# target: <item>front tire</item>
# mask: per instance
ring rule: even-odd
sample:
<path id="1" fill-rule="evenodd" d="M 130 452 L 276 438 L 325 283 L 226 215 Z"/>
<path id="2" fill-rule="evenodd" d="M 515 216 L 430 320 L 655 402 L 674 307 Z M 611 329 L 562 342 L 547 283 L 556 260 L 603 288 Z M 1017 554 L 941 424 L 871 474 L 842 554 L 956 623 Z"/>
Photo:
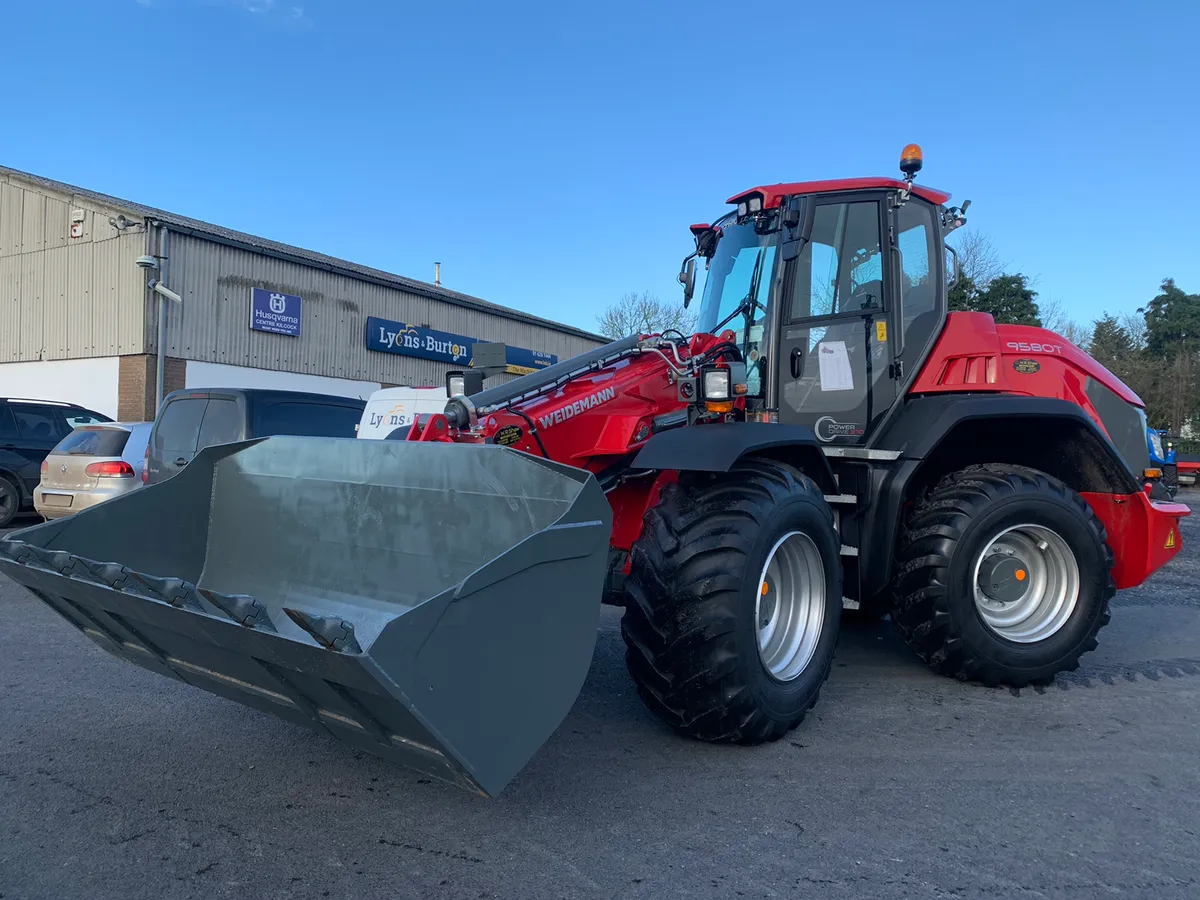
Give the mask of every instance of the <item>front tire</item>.
<path id="1" fill-rule="evenodd" d="M 1057 479 L 1025 467 L 993 464 L 970 467 L 945 477 L 915 505 L 901 535 L 894 586 L 893 621 L 911 648 L 935 671 L 959 679 L 1016 687 L 1050 682 L 1056 673 L 1077 668 L 1080 655 L 1097 647 L 1096 633 L 1110 620 L 1109 601 L 1116 591 L 1112 578 L 1113 556 L 1103 527 L 1083 498 Z"/>
<path id="2" fill-rule="evenodd" d="M 842 606 L 840 547 L 832 512 L 815 483 L 793 467 L 769 460 L 746 460 L 723 475 L 686 473 L 664 490 L 659 504 L 647 512 L 642 535 L 631 550 L 631 573 L 626 582 L 626 610 L 622 622 L 628 668 L 643 703 L 677 731 L 705 741 L 752 744 L 775 740 L 797 726 L 816 702 L 831 665 Z"/>
<path id="3" fill-rule="evenodd" d="M 0 527 L 8 526 L 20 511 L 21 505 L 20 493 L 15 485 L 5 476 L 0 475 Z"/>

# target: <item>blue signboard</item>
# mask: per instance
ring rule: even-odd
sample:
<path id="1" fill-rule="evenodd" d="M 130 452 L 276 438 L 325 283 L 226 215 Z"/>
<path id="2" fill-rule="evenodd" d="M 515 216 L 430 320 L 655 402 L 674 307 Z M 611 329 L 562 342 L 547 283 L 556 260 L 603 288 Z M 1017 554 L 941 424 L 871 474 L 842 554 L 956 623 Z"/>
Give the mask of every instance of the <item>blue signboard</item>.
<path id="1" fill-rule="evenodd" d="M 301 336 L 302 298 L 260 288 L 252 288 L 250 316 L 250 329 L 292 336 Z"/>
<path id="2" fill-rule="evenodd" d="M 440 331 L 376 317 L 367 317 L 365 341 L 368 350 L 393 353 L 438 361 L 465 368 L 471 364 L 473 345 L 477 342 L 476 338 Z M 559 361 L 556 355 L 517 347 L 506 347 L 506 358 L 509 371 L 515 374 L 547 367 Z"/>

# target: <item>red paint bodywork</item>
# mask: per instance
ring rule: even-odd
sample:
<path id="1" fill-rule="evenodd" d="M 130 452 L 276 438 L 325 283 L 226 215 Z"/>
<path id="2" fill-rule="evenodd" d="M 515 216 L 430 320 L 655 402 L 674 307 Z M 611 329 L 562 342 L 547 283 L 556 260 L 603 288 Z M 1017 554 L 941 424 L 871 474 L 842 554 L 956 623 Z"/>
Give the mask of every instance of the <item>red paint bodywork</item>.
<path id="1" fill-rule="evenodd" d="M 543 456 L 599 474 L 627 463 L 651 436 L 655 418 L 685 408 L 665 358 L 654 351 L 628 356 L 600 371 L 581 376 L 554 391 L 486 416 L 474 430 L 451 430 L 444 415 L 433 415 L 420 430 L 414 425 L 407 439 L 426 441 L 493 442 L 502 431 L 512 449 Z M 1145 407 L 1140 398 L 1103 366 L 1063 338 L 1039 327 L 996 325 L 991 316 L 981 313 L 951 312 L 910 391 L 910 395 L 968 392 L 1004 394 L 1064 399 L 1082 408 L 1104 433 L 1104 424 L 1085 392 L 1089 377 L 1098 380 L 1131 405 Z M 1137 585 L 1177 554 L 1182 544 L 1177 521 L 1190 512 L 1183 504 L 1153 502 L 1143 493 L 1124 495 L 1085 492 L 1084 496 L 1106 528 L 1115 557 L 1114 577 L 1119 589 Z M 608 492 L 613 513 L 612 548 L 628 552 L 641 534 L 646 511 L 657 502 L 663 488 L 677 477 L 674 471 L 623 480 Z M 778 206 L 783 196 L 869 189 L 903 189 L 911 186 L 892 178 L 861 178 L 779 184 L 754 188 L 730 198 L 732 204 L 749 194 L 762 193 L 764 209 Z M 719 336 L 695 334 L 680 351 L 681 358 L 690 358 L 733 336 L 729 331 Z M 949 193 L 913 184 L 911 193 L 940 206 L 950 198 Z M 695 225 L 692 232 L 707 230 L 708 225 Z"/>
<path id="2" fill-rule="evenodd" d="M 576 378 L 559 389 L 519 405 L 519 411 L 502 410 L 486 416 L 474 431 L 452 431 L 443 415 L 432 416 L 419 432 L 415 425 L 407 439 L 429 441 L 489 442 L 501 432 L 520 435 L 511 448 L 551 458 L 601 475 L 608 467 L 625 462 L 650 439 L 654 418 L 684 408 L 664 357 L 647 351 L 618 361 L 598 372 Z M 1069 400 L 1086 411 L 1103 433 L 1104 424 L 1085 392 L 1088 376 L 1101 381 L 1129 403 L 1142 407 L 1142 401 L 1105 368 L 1058 335 L 1040 328 L 996 324 L 988 314 L 952 312 L 911 389 L 912 395 L 960 392 L 991 392 Z M 1137 585 L 1177 554 L 1182 544 L 1177 520 L 1190 512 L 1183 504 L 1153 502 L 1143 493 L 1118 495 L 1089 492 L 1082 494 L 1106 528 L 1116 561 L 1114 576 L 1119 589 Z M 611 547 L 628 552 L 641 534 L 645 512 L 657 502 L 663 488 L 678 477 L 673 471 L 624 481 L 607 494 L 614 514 Z M 688 359 L 733 335 L 729 331 L 719 336 L 696 334 L 679 352 Z M 541 446 L 530 432 L 529 419 L 535 423 Z"/>
<path id="3" fill-rule="evenodd" d="M 946 324 L 910 391 L 911 395 L 963 392 L 992 392 L 1063 399 L 1080 406 L 1103 429 L 1099 416 L 1086 394 L 1087 378 L 1094 378 L 1132 405 L 1144 409 L 1144 402 L 1105 367 L 1066 340 L 1045 329 L 1016 325 L 996 325 L 991 316 L 983 313 L 953 312 L 948 315 Z"/>
<path id="4" fill-rule="evenodd" d="M 1108 434 L 1101 417 L 1086 393 L 1087 378 L 1094 378 L 1132 405 L 1144 409 L 1144 402 L 1111 372 L 1068 341 L 1047 330 L 1031 326 L 997 325 L 989 314 L 958 312 L 950 313 L 945 326 L 911 390 L 912 395 L 972 391 L 1064 399 L 1082 408 L 1104 434 Z M 1152 502 L 1145 494 L 1118 495 L 1087 492 L 1082 494 L 1106 528 L 1116 560 L 1114 575 L 1118 588 L 1134 587 L 1176 555 L 1181 545 L 1177 522 L 1190 511 L 1182 504 Z M 1166 547 L 1168 533 L 1173 535 L 1173 547 Z"/>
<path id="5" fill-rule="evenodd" d="M 1184 504 L 1151 501 L 1145 493 L 1122 495 L 1085 492 L 1083 496 L 1105 527 L 1115 559 L 1113 575 L 1118 590 L 1136 586 L 1176 556 L 1183 545 L 1178 525 L 1179 518 L 1190 515 L 1190 509 Z"/>
<path id="6" fill-rule="evenodd" d="M 951 194 L 935 188 L 914 184 L 910 186 L 898 179 L 878 177 L 835 179 L 757 186 L 741 192 L 728 199 L 726 203 L 735 204 L 745 197 L 756 193 L 763 195 L 763 209 L 777 208 L 784 196 L 806 195 L 861 190 L 903 190 L 909 186 L 912 194 L 940 206 L 951 198 Z"/>

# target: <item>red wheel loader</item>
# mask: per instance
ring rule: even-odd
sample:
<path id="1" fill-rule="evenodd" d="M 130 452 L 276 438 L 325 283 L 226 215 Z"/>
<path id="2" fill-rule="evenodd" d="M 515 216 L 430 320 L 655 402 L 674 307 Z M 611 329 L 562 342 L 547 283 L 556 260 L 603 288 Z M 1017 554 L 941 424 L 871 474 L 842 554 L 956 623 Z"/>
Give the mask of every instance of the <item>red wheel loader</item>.
<path id="1" fill-rule="evenodd" d="M 144 667 L 275 714 L 490 796 L 502 790 L 558 726 L 574 702 L 591 663 L 601 602 L 622 605 L 628 670 L 644 702 L 673 728 L 702 740 L 753 744 L 778 738 L 804 719 L 829 672 L 843 609 L 887 613 L 918 657 L 941 674 L 991 685 L 1044 684 L 1094 648 L 1114 591 L 1139 584 L 1179 552 L 1182 505 L 1155 501 L 1139 487 L 1149 463 L 1142 401 L 1113 375 L 1063 338 L 1039 328 L 996 324 L 987 314 L 946 313 L 946 292 L 958 269 L 944 238 L 966 220 L 945 192 L 915 184 L 919 148 L 902 153 L 902 179 L 864 178 L 760 186 L 736 195 L 718 222 L 692 226 L 695 248 L 679 276 L 691 301 L 698 260 L 705 273 L 697 334 L 636 334 L 485 391 L 478 382 L 392 440 L 374 441 L 276 437 L 209 448 L 172 479 L 66 519 L 28 528 L 0 541 L 0 568 L 106 650 Z"/>

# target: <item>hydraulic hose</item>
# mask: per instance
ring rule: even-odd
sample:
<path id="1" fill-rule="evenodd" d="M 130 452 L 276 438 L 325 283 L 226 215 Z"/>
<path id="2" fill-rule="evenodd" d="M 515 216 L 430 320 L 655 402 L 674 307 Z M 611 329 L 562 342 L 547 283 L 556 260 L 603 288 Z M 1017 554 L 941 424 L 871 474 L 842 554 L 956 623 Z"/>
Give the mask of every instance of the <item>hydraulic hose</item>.
<path id="1" fill-rule="evenodd" d="M 449 400 L 445 408 L 444 413 L 451 427 L 460 428 L 470 427 L 472 415 L 484 415 L 519 398 L 535 394 L 539 390 L 637 347 L 641 339 L 640 335 L 634 334 L 562 361 L 548 367 L 495 386 L 468 397 L 456 397 Z"/>

